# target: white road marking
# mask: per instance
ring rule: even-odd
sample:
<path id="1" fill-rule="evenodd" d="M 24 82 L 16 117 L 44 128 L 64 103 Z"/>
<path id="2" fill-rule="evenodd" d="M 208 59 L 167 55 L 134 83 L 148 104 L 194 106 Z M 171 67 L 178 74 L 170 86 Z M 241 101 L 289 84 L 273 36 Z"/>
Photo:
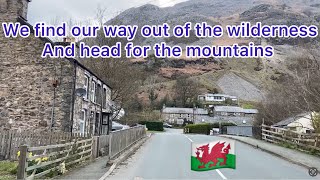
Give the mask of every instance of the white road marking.
<path id="1" fill-rule="evenodd" d="M 226 180 L 227 178 L 223 175 L 219 169 L 216 169 L 216 172 L 220 175 L 222 179 Z"/>
<path id="2" fill-rule="evenodd" d="M 189 141 L 193 142 L 194 141 L 187 136 L 185 134 L 184 136 L 189 139 Z"/>

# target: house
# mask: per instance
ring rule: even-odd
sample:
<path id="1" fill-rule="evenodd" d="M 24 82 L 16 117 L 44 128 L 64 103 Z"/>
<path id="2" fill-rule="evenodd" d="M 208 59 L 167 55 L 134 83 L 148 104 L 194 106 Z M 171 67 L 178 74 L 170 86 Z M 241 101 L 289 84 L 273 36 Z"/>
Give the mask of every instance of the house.
<path id="1" fill-rule="evenodd" d="M 232 96 L 224 94 L 212 94 L 208 93 L 210 94 L 199 95 L 198 98 L 198 100 L 208 107 L 213 107 L 211 106 L 222 104 L 226 104 L 226 100 L 230 99 L 232 101 L 229 103 L 234 104 L 238 104 L 238 98 L 236 96 Z"/>
<path id="2" fill-rule="evenodd" d="M 313 113 L 309 112 L 305 112 L 307 113 L 302 113 L 295 116 L 290 117 L 272 125 L 274 127 L 276 127 L 288 129 L 301 133 L 311 133 L 315 130 L 314 129 L 312 125 L 311 114 Z"/>
<path id="3" fill-rule="evenodd" d="M 169 123 L 176 124 L 182 124 L 184 120 L 191 121 L 196 124 L 203 123 L 220 123 L 218 122 L 227 123 L 233 123 L 239 126 L 249 126 L 253 125 L 254 119 L 254 115 L 258 113 L 258 111 L 254 109 L 244 109 L 240 107 L 230 106 L 214 106 L 214 112 L 213 116 L 209 114 L 208 110 L 200 108 L 186 108 L 166 107 L 162 109 L 161 115 L 163 120 Z"/>
<path id="4" fill-rule="evenodd" d="M 26 38 L 19 37 L 15 38 L 5 38 L 3 32 L 2 28 L 0 28 L 0 42 L 1 46 L 0 53 L 0 128 L 11 129 L 30 129 L 40 131 L 55 131 L 72 132 L 96 134 L 107 134 L 111 127 L 110 117 L 112 112 L 110 107 L 111 95 L 111 88 L 106 82 L 75 59 L 58 58 L 54 59 L 48 58 L 41 58 L 41 54 L 45 43 L 57 44 L 46 38 L 38 38 L 31 35 Z M 30 29 L 34 29 L 27 21 L 27 13 L 29 0 L 16 0 L 14 1 L 1 1 L 0 12 L 0 18 L 1 22 L 17 22 L 23 25 L 27 25 Z M 67 41 L 58 44 L 66 45 L 71 44 Z"/>
<path id="5" fill-rule="evenodd" d="M 239 126 L 252 126 L 255 118 L 255 116 L 258 112 L 258 110 L 254 109 L 246 109 L 236 106 L 215 106 L 211 108 L 211 113 L 212 111 L 211 117 L 204 121 L 207 122 L 211 122 L 209 123 L 216 122 L 226 122 L 233 123 Z"/>
<path id="6" fill-rule="evenodd" d="M 196 121 L 200 121 L 204 116 L 208 116 L 208 112 L 206 109 L 198 108 L 186 108 L 170 107 L 166 107 L 164 106 L 161 112 L 162 119 L 165 121 L 169 123 L 176 124 L 183 124 L 184 120 L 195 122 Z"/>

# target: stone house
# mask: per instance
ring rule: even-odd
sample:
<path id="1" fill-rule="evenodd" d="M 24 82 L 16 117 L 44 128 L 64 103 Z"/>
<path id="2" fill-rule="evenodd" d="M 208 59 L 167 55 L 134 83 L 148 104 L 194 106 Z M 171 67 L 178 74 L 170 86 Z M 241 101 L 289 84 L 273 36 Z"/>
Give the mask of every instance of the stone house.
<path id="1" fill-rule="evenodd" d="M 184 119 L 185 120 L 194 122 L 199 121 L 201 120 L 203 116 L 208 116 L 208 111 L 204 109 L 200 108 L 184 108 L 170 107 L 166 107 L 164 106 L 161 112 L 162 119 L 167 122 L 169 123 L 176 124 L 183 124 Z"/>
<path id="2" fill-rule="evenodd" d="M 41 58 L 41 54 L 45 43 L 49 43 L 56 44 L 46 38 L 37 38 L 32 35 L 26 38 L 19 37 L 15 38 L 5 38 L 1 26 L 0 34 L 0 128 L 11 129 L 29 129 L 43 131 L 51 130 L 55 131 L 74 132 L 96 134 L 107 134 L 111 127 L 110 119 L 111 113 L 110 103 L 111 99 L 111 89 L 108 84 L 75 59 L 62 59 Z M 33 29 L 31 25 L 27 22 L 27 13 L 29 0 L 0 0 L 0 22 L 18 22 Z"/>

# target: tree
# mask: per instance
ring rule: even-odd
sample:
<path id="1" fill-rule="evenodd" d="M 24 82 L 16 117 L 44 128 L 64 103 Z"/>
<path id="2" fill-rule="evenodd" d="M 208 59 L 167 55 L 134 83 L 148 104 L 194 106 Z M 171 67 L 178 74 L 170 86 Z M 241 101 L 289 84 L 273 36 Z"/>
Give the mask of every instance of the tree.
<path id="1" fill-rule="evenodd" d="M 141 101 L 137 95 L 133 95 L 135 96 L 128 102 L 128 106 L 130 107 L 129 109 L 129 113 L 141 112 L 143 110 L 143 106 L 141 102 Z"/>
<path id="2" fill-rule="evenodd" d="M 150 106 L 153 111 L 155 107 L 155 102 L 158 97 L 158 95 L 159 94 L 155 93 L 154 88 L 151 88 L 149 91 L 149 96 Z"/>
<path id="3" fill-rule="evenodd" d="M 122 108 L 126 110 L 126 114 L 130 113 L 132 108 L 135 112 L 135 108 L 131 106 L 130 100 L 134 98 L 142 82 L 140 80 L 143 74 L 140 70 L 132 66 L 130 62 L 116 59 L 91 59 L 83 62 L 88 67 L 112 87 L 112 96 L 111 100 L 117 104 L 117 108 L 114 110 L 114 114 L 118 113 Z"/>
<path id="4" fill-rule="evenodd" d="M 319 113 L 315 113 L 313 114 L 311 120 L 312 118 L 312 125 L 316 133 L 320 133 L 320 114 Z"/>
<path id="5" fill-rule="evenodd" d="M 228 105 L 233 105 L 234 104 L 231 98 L 226 98 L 225 100 L 225 104 Z"/>
<path id="6" fill-rule="evenodd" d="M 190 79 L 185 78 L 187 77 L 181 77 L 183 78 L 178 78 L 175 85 L 174 84 L 174 89 L 175 99 L 178 104 L 179 105 L 183 107 L 193 107 L 193 104 L 196 100 L 199 93 L 198 86 L 196 82 Z"/>
<path id="7" fill-rule="evenodd" d="M 277 81 L 277 86 L 272 87 L 266 98 L 266 101 L 259 105 L 258 106 L 259 112 L 257 124 L 261 124 L 263 119 L 267 124 L 273 124 L 282 120 L 289 117 L 305 112 L 320 112 L 320 60 L 315 53 L 310 50 L 302 55 L 290 59 L 290 64 L 286 73 L 281 75 Z"/>

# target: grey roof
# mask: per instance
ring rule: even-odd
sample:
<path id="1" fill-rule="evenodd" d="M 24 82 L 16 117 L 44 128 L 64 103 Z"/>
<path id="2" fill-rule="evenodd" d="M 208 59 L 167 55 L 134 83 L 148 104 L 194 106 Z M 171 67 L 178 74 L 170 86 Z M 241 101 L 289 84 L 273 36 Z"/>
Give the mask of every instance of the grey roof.
<path id="1" fill-rule="evenodd" d="M 277 123 L 276 123 L 273 125 L 271 126 L 275 126 L 277 127 L 282 126 L 286 126 L 291 123 L 295 121 L 296 120 L 298 119 L 296 118 L 303 117 L 310 114 L 310 112 L 304 112 L 306 113 L 301 113 L 297 115 L 287 118 Z"/>
<path id="2" fill-rule="evenodd" d="M 257 114 L 258 112 L 258 110 L 256 109 L 243 109 L 243 112 L 247 114 Z"/>
<path id="3" fill-rule="evenodd" d="M 194 114 L 192 113 L 197 114 L 203 114 L 207 115 L 208 113 L 208 111 L 204 109 L 200 108 L 195 109 L 195 110 L 192 108 L 181 108 L 171 107 L 167 107 L 162 110 L 163 113 L 172 114 Z"/>
<path id="4" fill-rule="evenodd" d="M 243 112 L 243 108 L 235 106 L 215 106 L 214 109 L 214 111 L 219 112 Z"/>
<path id="5" fill-rule="evenodd" d="M 213 96 L 227 96 L 229 95 L 221 94 L 212 94 Z M 210 94 L 210 95 L 211 95 L 211 94 Z"/>
<path id="6" fill-rule="evenodd" d="M 204 95 L 217 96 L 231 97 L 236 97 L 234 96 L 229 95 L 225 94 L 215 94 L 209 93 Z"/>
<path id="7" fill-rule="evenodd" d="M 236 124 L 238 126 L 249 126 L 253 125 L 254 119 L 255 118 L 249 117 L 241 117 L 223 116 L 216 116 L 212 117 L 208 116 L 202 116 L 198 118 L 197 119 L 196 124 L 203 123 L 208 123 L 225 122 L 230 122 Z M 247 121 L 246 122 L 244 125 L 243 121 Z M 201 120 L 203 119 L 204 121 Z"/>
<path id="8" fill-rule="evenodd" d="M 224 112 L 239 113 L 253 114 L 257 114 L 258 112 L 258 110 L 256 109 L 244 109 L 240 107 L 236 106 L 215 106 L 214 109 L 214 111 L 219 112 Z"/>

